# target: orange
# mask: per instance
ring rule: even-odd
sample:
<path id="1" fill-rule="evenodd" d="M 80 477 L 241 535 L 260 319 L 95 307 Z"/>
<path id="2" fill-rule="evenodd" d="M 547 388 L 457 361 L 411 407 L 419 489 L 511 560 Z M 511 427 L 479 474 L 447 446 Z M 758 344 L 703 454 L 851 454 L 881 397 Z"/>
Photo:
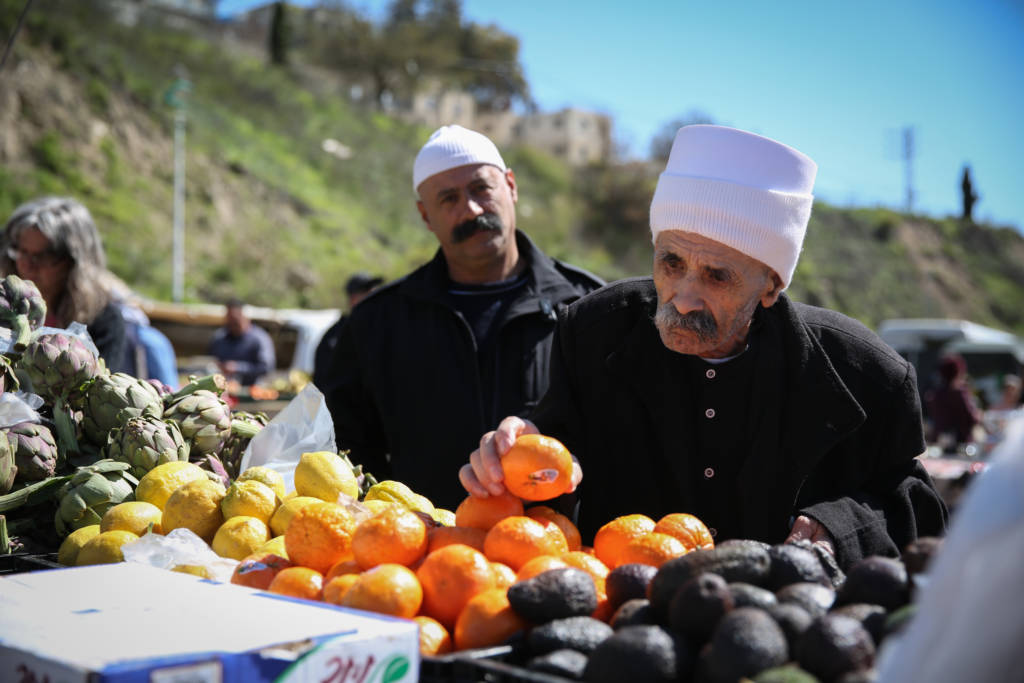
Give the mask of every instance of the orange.
<path id="1" fill-rule="evenodd" d="M 655 526 L 655 521 L 643 514 L 632 514 L 615 518 L 601 527 L 596 534 L 594 540 L 594 550 L 596 555 L 606 566 L 613 568 L 619 565 L 618 558 L 629 542 L 653 531 Z"/>
<path id="2" fill-rule="evenodd" d="M 701 549 L 709 549 L 714 547 L 714 542 L 709 530 L 703 522 L 695 516 L 687 513 L 671 513 L 659 519 L 653 531 L 670 535 L 681 541 L 688 550 Z"/>
<path id="3" fill-rule="evenodd" d="M 518 437 L 511 447 L 501 458 L 504 485 L 514 495 L 527 500 L 535 501 L 552 499 L 568 491 L 572 484 L 573 461 L 569 452 L 561 442 L 553 438 L 537 434 L 525 434 Z"/>
<path id="4" fill-rule="evenodd" d="M 323 583 L 323 578 L 320 573 L 307 567 L 294 566 L 280 570 L 272 580 L 267 590 L 274 593 L 311 600 L 320 600 Z"/>
<path id="5" fill-rule="evenodd" d="M 511 516 L 521 516 L 524 512 L 522 500 L 506 492 L 497 496 L 492 495 L 485 498 L 469 496 L 458 506 L 455 513 L 457 527 L 474 527 L 487 531 L 502 519 Z"/>
<path id="6" fill-rule="evenodd" d="M 452 526 L 452 527 L 443 526 L 431 529 L 428 533 L 428 553 L 448 545 L 459 543 L 472 547 L 482 552 L 484 539 L 487 532 L 481 528 Z"/>
<path id="7" fill-rule="evenodd" d="M 337 605 L 341 605 L 345 595 L 352 586 L 359 580 L 360 576 L 358 573 L 351 573 L 334 576 L 330 579 L 325 578 L 322 593 L 322 599 L 326 602 Z"/>
<path id="8" fill-rule="evenodd" d="M 482 553 L 466 545 L 456 544 L 443 547 L 428 554 L 416 572 L 423 590 L 422 613 L 435 619 L 450 628 L 468 601 L 476 594 L 495 587 L 495 577 L 490 563 Z"/>
<path id="9" fill-rule="evenodd" d="M 495 581 L 495 587 L 500 588 L 507 588 L 517 581 L 516 572 L 512 570 L 509 566 L 499 562 L 490 562 Z"/>
<path id="10" fill-rule="evenodd" d="M 595 582 L 604 580 L 610 572 L 609 568 L 597 558 L 581 551 L 572 551 L 561 556 L 561 560 L 569 566 L 581 569 L 589 573 Z"/>
<path id="11" fill-rule="evenodd" d="M 485 554 L 489 560 L 501 562 L 508 565 L 517 572 L 528 560 L 540 555 L 561 555 L 566 549 L 564 537 L 554 538 L 547 527 L 542 523 L 524 516 L 513 516 L 501 520 L 489 530 L 485 539 Z M 557 530 L 557 526 L 551 523 L 551 527 Z"/>
<path id="12" fill-rule="evenodd" d="M 324 502 L 310 504 L 298 510 L 288 525 L 285 535 L 285 545 L 288 556 L 293 564 L 311 568 L 322 574 L 328 571 L 333 565 L 349 556 L 355 523 L 350 514 L 337 504 Z"/>
<path id="13" fill-rule="evenodd" d="M 453 645 L 449 632 L 441 623 L 427 616 L 420 615 L 413 618 L 419 627 L 419 646 L 421 655 L 432 656 L 448 653 L 452 651 Z"/>
<path id="14" fill-rule="evenodd" d="M 551 554 L 560 555 L 569 552 L 568 544 L 565 536 L 560 527 L 553 521 L 542 518 L 533 519 L 543 526 L 546 534 L 550 539 L 557 551 Z"/>
<path id="15" fill-rule="evenodd" d="M 545 519 L 555 523 L 563 533 L 567 543 L 569 551 L 577 551 L 581 549 L 582 542 L 581 535 L 578 529 L 569 518 L 547 506 L 534 506 L 525 511 L 526 516 L 538 520 Z"/>
<path id="16" fill-rule="evenodd" d="M 653 532 L 629 542 L 620 554 L 617 566 L 624 564 L 637 563 L 659 567 L 670 559 L 686 554 L 688 550 L 684 544 L 676 538 L 667 534 L 657 532 Z"/>
<path id="17" fill-rule="evenodd" d="M 241 560 L 232 574 L 230 582 L 234 584 L 246 586 L 263 590 L 267 590 L 274 577 L 282 570 L 292 566 L 291 562 L 287 559 L 274 554 L 257 552 Z"/>
<path id="18" fill-rule="evenodd" d="M 356 528 L 351 543 L 352 554 L 361 567 L 367 569 L 383 564 L 392 563 L 407 566 L 417 562 L 427 551 L 427 526 L 419 516 L 410 510 L 401 506 L 391 506 L 362 521 Z"/>
<path id="19" fill-rule="evenodd" d="M 354 558 L 349 557 L 334 564 L 324 576 L 324 580 L 325 584 L 335 577 L 350 574 L 358 574 L 362 572 L 362 568 Z"/>
<path id="20" fill-rule="evenodd" d="M 569 567 L 566 563 L 557 557 L 549 555 L 541 555 L 531 559 L 524 564 L 522 566 L 516 574 L 516 582 L 523 581 L 551 569 Z"/>
<path id="21" fill-rule="evenodd" d="M 419 612 L 423 597 L 423 591 L 415 573 L 406 567 L 396 563 L 385 563 L 364 571 L 344 594 L 341 604 L 347 607 L 411 619 Z"/>
<path id="22" fill-rule="evenodd" d="M 502 643 L 518 632 L 527 628 L 529 624 L 512 610 L 506 595 L 506 589 L 491 589 L 478 594 L 469 601 L 459 615 L 455 625 L 454 636 L 455 647 L 459 650 L 497 645 Z"/>
<path id="23" fill-rule="evenodd" d="M 605 622 L 609 622 L 614 615 L 611 602 L 608 598 L 604 582 L 602 581 L 597 586 L 598 606 L 591 615 L 592 618 Z"/>

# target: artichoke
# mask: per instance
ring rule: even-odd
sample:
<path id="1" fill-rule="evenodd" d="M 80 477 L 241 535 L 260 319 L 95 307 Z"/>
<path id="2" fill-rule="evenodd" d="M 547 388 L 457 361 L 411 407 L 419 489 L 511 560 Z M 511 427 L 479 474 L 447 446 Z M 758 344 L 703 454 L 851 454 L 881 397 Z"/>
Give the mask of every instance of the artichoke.
<path id="1" fill-rule="evenodd" d="M 61 488 L 57 493 L 58 507 L 55 516 L 55 527 L 59 535 L 65 536 L 76 529 L 93 524 L 99 524 L 104 513 L 112 506 L 131 499 L 138 480 L 129 472 L 130 464 L 104 459 L 91 465 L 79 468 Z"/>
<path id="2" fill-rule="evenodd" d="M 104 456 L 110 459 L 131 464 L 131 475 L 140 478 L 156 466 L 167 462 L 188 460 L 190 450 L 183 437 L 177 423 L 144 415 L 129 419 L 123 426 L 115 428 L 110 432 Z"/>
<path id="3" fill-rule="evenodd" d="M 13 486 L 18 470 L 16 462 L 17 442 L 17 438 L 9 434 L 5 431 L 0 431 L 0 494 L 4 494 L 10 491 Z"/>
<path id="4" fill-rule="evenodd" d="M 13 347 L 14 352 L 22 352 L 27 348 L 32 330 L 39 328 L 43 324 L 46 314 L 46 304 L 34 282 L 23 280 L 13 273 L 0 280 L 0 324 L 12 329 Z"/>
<path id="5" fill-rule="evenodd" d="M 45 479 L 55 474 L 58 461 L 58 451 L 54 438 L 50 429 L 44 425 L 32 422 L 21 422 L 4 430 L 15 439 L 16 451 L 17 477 L 18 481 L 37 481 Z"/>
<path id="6" fill-rule="evenodd" d="M 163 419 L 173 421 L 177 423 L 183 436 L 190 447 L 190 453 L 192 461 L 202 461 L 209 455 L 219 455 L 231 431 L 231 412 L 229 406 L 214 392 L 203 389 L 197 389 L 183 395 L 175 394 L 167 404 L 163 414 Z"/>
<path id="7" fill-rule="evenodd" d="M 9 359 L 5 355 L 0 355 L 0 393 L 7 391 L 18 391 L 20 388 L 20 383 Z"/>
<path id="8" fill-rule="evenodd" d="M 238 411 L 232 414 L 231 432 L 224 444 L 220 459 L 228 475 L 233 479 L 239 474 L 241 459 L 252 438 L 270 421 L 266 413 L 253 413 L 242 411 Z"/>
<path id="9" fill-rule="evenodd" d="M 140 416 L 145 412 L 157 418 L 163 411 L 163 401 L 157 389 L 150 383 L 125 373 L 114 373 L 97 377 L 88 385 L 81 407 L 83 413 L 82 428 L 87 440 L 94 445 L 103 448 L 107 443 L 107 437 L 111 430 L 124 424 L 128 419 Z"/>

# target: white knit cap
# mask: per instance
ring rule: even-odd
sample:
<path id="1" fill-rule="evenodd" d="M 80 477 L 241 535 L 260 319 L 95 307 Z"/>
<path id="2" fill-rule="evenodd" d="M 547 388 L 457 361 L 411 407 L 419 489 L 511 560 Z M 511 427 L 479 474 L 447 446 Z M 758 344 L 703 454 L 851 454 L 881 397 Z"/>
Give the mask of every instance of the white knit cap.
<path id="1" fill-rule="evenodd" d="M 650 209 L 652 240 L 663 230 L 677 230 L 695 233 L 729 246 L 773 268 L 788 288 L 797 263 L 813 202 L 813 188 L 817 166 L 808 156 L 779 142 L 741 130 L 712 125 L 690 125 L 677 131 L 665 172 L 660 175 Z"/>
<path id="2" fill-rule="evenodd" d="M 473 164 L 491 164 L 505 171 L 506 166 L 497 148 L 491 140 L 482 134 L 457 125 L 448 125 L 440 128 L 432 134 L 415 159 L 413 173 L 413 188 L 416 192 L 420 185 L 428 178 L 439 173 L 462 166 Z"/>

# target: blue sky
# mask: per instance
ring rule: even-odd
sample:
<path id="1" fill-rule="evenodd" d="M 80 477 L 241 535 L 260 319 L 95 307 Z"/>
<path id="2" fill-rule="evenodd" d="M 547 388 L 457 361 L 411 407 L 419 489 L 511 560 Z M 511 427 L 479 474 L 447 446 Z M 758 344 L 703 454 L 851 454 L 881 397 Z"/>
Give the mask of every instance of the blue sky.
<path id="1" fill-rule="evenodd" d="M 492 23 L 519 37 L 523 65 L 535 99 L 543 111 L 572 106 L 600 110 L 614 117 L 614 136 L 633 157 L 646 155 L 651 138 L 664 124 L 692 110 L 702 110 L 717 123 L 743 128 L 783 141 L 811 156 L 819 165 L 816 195 L 836 205 L 901 207 L 906 203 L 901 129 L 914 128 L 913 182 L 916 211 L 936 216 L 960 213 L 960 175 L 968 163 L 980 198 L 974 217 L 1024 230 L 1024 6 L 1020 0 L 902 0 L 850 2 L 797 0 L 716 2 L 677 0 L 619 2 L 463 0 L 463 16 L 479 23 Z M 220 0 L 220 12 L 226 14 L 265 3 L 261 0 Z M 355 0 L 349 4 L 378 15 L 389 3 L 385 0 Z"/>

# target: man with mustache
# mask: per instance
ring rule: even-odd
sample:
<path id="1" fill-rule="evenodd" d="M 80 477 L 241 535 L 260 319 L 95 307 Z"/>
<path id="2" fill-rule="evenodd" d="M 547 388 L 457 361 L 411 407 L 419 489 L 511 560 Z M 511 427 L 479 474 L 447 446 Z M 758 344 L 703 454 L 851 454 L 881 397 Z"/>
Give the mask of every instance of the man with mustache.
<path id="1" fill-rule="evenodd" d="M 476 132 L 454 125 L 438 129 L 418 153 L 413 168 L 413 185 L 421 218 L 441 244 L 432 260 L 404 277 L 377 289 L 356 307 L 340 337 L 323 388 L 334 420 L 337 444 L 379 479 L 398 479 L 443 507 L 454 508 L 466 496 L 456 476 L 466 454 L 478 443 L 480 434 L 508 414 L 526 415 L 547 389 L 549 352 L 558 309 L 604 284 L 589 273 L 548 257 L 517 229 L 515 206 L 519 197 L 516 179 L 491 140 Z"/>
<path id="2" fill-rule="evenodd" d="M 811 211 L 816 164 L 805 155 L 776 141 L 735 129 L 704 125 L 680 128 L 651 204 L 650 219 L 654 245 L 653 276 L 614 283 L 568 307 L 555 332 L 550 388 L 529 421 L 512 416 L 486 435 L 459 474 L 466 490 L 480 497 L 503 492 L 500 458 L 520 433 L 539 432 L 561 439 L 579 460 L 574 479 L 579 503 L 579 525 L 585 539 L 616 516 L 642 512 L 656 519 L 673 511 L 694 513 L 709 526 L 716 541 L 745 537 L 771 543 L 804 538 L 833 552 L 842 567 L 871 554 L 894 555 L 918 535 L 937 535 L 944 529 L 947 511 L 917 457 L 925 448 L 914 368 L 863 325 L 838 313 L 793 302 L 783 293 L 793 275 Z"/>

